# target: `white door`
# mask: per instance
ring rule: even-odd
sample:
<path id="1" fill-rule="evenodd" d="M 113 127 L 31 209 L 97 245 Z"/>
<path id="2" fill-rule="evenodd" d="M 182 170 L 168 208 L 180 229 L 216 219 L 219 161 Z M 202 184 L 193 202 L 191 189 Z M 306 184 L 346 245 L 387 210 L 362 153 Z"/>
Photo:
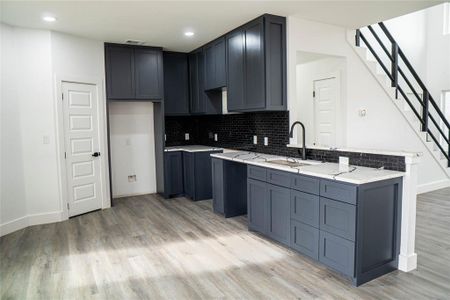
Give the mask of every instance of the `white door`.
<path id="1" fill-rule="evenodd" d="M 314 81 L 314 144 L 319 146 L 336 147 L 336 128 L 337 124 L 336 107 L 337 99 L 338 95 L 337 90 L 337 78 L 333 77 Z"/>
<path id="2" fill-rule="evenodd" d="M 74 216 L 102 208 L 102 194 L 100 170 L 100 161 L 101 157 L 99 149 L 98 98 L 97 88 L 95 85 L 76 83 L 63 82 L 62 86 L 63 96 L 64 130 L 67 180 L 69 216 Z"/>

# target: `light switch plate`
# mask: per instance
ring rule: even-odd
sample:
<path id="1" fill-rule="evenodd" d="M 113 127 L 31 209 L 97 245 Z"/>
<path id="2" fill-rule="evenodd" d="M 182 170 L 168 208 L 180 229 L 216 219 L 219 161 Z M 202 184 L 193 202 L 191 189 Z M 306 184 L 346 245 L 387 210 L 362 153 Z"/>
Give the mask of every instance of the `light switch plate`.
<path id="1" fill-rule="evenodd" d="M 214 135 L 214 141 L 218 141 L 218 135 L 216 132 Z"/>
<path id="2" fill-rule="evenodd" d="M 190 139 L 189 134 L 190 133 L 185 133 L 185 140 L 189 140 Z"/>
<path id="3" fill-rule="evenodd" d="M 268 146 L 268 137 L 264 137 L 264 146 Z"/>
<path id="4" fill-rule="evenodd" d="M 43 144 L 50 144 L 50 137 L 46 135 L 44 135 L 43 138 Z"/>
<path id="5" fill-rule="evenodd" d="M 257 137 L 255 134 L 253 137 L 253 144 L 257 144 Z"/>
<path id="6" fill-rule="evenodd" d="M 349 164 L 349 157 L 339 156 L 339 164 L 342 165 L 348 166 Z"/>

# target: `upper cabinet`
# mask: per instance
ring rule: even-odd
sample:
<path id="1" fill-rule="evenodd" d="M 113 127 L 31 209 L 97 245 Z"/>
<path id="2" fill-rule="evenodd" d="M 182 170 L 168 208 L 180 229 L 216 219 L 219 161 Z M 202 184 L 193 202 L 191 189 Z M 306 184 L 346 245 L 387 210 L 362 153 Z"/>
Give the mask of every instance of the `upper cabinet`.
<path id="1" fill-rule="evenodd" d="M 203 47 L 190 53 L 188 57 L 189 67 L 190 98 L 190 114 L 221 114 L 222 110 L 222 102 L 221 91 L 217 91 L 205 92 L 205 85 L 206 70 L 205 63 L 205 53 Z"/>
<path id="2" fill-rule="evenodd" d="M 263 15 L 226 35 L 226 57 L 228 104 L 228 111 L 274 111 L 287 109 L 286 84 L 286 22 L 284 17 L 269 15 Z"/>
<path id="3" fill-rule="evenodd" d="M 226 86 L 226 65 L 225 42 L 225 38 L 221 37 L 208 44 L 204 46 L 205 64 L 205 90 L 209 90 L 218 89 Z"/>
<path id="4" fill-rule="evenodd" d="M 188 56 L 186 53 L 172 52 L 163 52 L 164 76 L 164 92 L 165 114 L 168 115 L 189 115 L 189 79 Z"/>
<path id="5" fill-rule="evenodd" d="M 155 100 L 160 101 L 163 97 L 163 68 L 162 51 L 160 48 L 148 47 L 135 47 L 127 45 L 105 43 L 105 50 L 106 83 L 107 93 L 107 98 L 111 100 Z"/>

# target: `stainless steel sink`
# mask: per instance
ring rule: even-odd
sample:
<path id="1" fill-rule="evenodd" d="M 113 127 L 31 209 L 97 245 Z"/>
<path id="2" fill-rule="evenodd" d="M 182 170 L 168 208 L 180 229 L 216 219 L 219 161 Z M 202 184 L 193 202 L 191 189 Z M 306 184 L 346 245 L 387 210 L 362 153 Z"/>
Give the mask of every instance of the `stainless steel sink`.
<path id="1" fill-rule="evenodd" d="M 294 168 L 308 165 L 310 164 L 295 161 L 283 160 L 270 160 L 272 161 L 267 161 L 267 163 L 274 164 L 278 165 L 291 167 Z"/>

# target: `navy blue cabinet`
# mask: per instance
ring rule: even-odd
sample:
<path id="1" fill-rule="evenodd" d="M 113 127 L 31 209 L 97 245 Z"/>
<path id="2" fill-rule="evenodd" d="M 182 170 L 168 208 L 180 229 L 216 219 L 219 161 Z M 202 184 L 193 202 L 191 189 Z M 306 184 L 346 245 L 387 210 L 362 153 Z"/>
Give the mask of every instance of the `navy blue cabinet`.
<path id="1" fill-rule="evenodd" d="M 161 101 L 163 97 L 163 70 L 162 51 L 160 48 L 148 47 L 135 47 L 127 45 L 113 44 L 105 43 L 105 50 L 106 86 L 107 94 L 107 98 L 111 100 L 154 100 Z"/>
<path id="2" fill-rule="evenodd" d="M 290 208 L 291 204 L 290 193 L 290 189 L 270 184 L 267 185 L 268 199 L 267 218 L 268 222 L 267 235 L 273 239 L 286 245 L 290 245 Z"/>
<path id="3" fill-rule="evenodd" d="M 260 181 L 252 179 L 247 179 L 247 187 L 248 215 L 248 225 L 249 229 L 262 233 L 266 233 L 268 225 L 268 204 L 267 183 Z"/>
<path id="4" fill-rule="evenodd" d="M 226 62 L 225 49 L 225 39 L 222 37 L 204 46 L 205 60 L 205 90 L 211 90 L 221 88 L 226 86 L 226 67 L 225 60 Z"/>
<path id="5" fill-rule="evenodd" d="M 190 53 L 188 57 L 189 67 L 190 96 L 190 114 L 221 114 L 222 110 L 222 97 L 221 92 L 205 92 L 205 54 L 202 47 Z"/>
<path id="6" fill-rule="evenodd" d="M 246 165 L 232 161 L 228 161 L 216 158 L 212 158 L 211 161 L 212 172 L 213 206 L 214 212 L 223 215 L 227 218 L 248 213 L 247 212 L 247 188 L 246 184 L 247 174 L 247 169 Z"/>
<path id="7" fill-rule="evenodd" d="M 226 35 L 226 41 L 228 105 L 228 111 L 274 111 L 287 109 L 286 94 L 286 18 L 270 15 L 263 15 Z"/>
<path id="8" fill-rule="evenodd" d="M 189 115 L 189 82 L 188 61 L 188 57 L 186 53 L 172 52 L 163 52 L 164 78 L 164 93 L 165 115 Z"/>
<path id="9" fill-rule="evenodd" d="M 210 154 L 214 153 L 218 153 L 218 151 L 209 151 L 205 152 L 183 152 L 184 182 L 184 188 L 185 196 L 189 197 L 195 201 L 208 199 L 212 199 L 212 187 L 211 164 L 211 159 Z"/>
<path id="10" fill-rule="evenodd" d="M 165 160 L 164 167 L 165 171 L 164 174 L 165 184 L 165 188 L 164 193 L 166 198 L 167 197 L 176 195 L 180 195 L 184 193 L 183 172 L 183 161 L 182 154 L 179 150 L 174 152 L 165 152 L 164 159 Z"/>
<path id="11" fill-rule="evenodd" d="M 257 166 L 248 165 L 247 181 L 248 225 L 249 230 L 257 231 L 272 239 L 285 244 L 299 252 L 326 265 L 330 268 L 350 278 L 355 285 L 359 285 L 396 269 L 398 264 L 400 233 L 402 183 L 401 178 L 392 179 L 359 185 L 352 184 L 285 172 Z"/>

